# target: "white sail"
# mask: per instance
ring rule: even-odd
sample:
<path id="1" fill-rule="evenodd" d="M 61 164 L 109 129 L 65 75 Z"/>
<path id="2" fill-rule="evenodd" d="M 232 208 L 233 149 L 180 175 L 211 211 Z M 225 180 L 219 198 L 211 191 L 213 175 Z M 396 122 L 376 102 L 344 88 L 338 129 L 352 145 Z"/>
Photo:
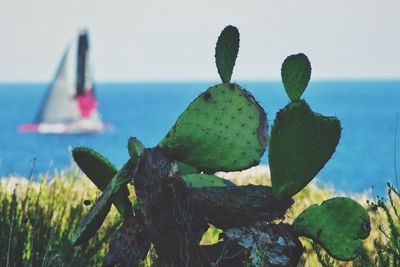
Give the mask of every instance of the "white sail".
<path id="1" fill-rule="evenodd" d="M 71 49 L 68 47 L 65 52 L 59 65 L 56 74 L 44 100 L 42 108 L 37 117 L 37 122 L 42 123 L 56 123 L 72 121 L 80 118 L 79 109 L 74 97 L 75 90 L 72 76 L 69 70 L 69 67 L 71 59 L 69 51 Z"/>

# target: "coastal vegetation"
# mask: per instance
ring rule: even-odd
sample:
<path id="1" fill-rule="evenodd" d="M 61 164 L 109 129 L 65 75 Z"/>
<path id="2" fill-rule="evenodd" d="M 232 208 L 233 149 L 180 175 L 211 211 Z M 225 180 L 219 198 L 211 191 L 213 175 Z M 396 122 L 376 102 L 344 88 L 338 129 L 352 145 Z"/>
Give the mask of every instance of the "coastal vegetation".
<path id="1" fill-rule="evenodd" d="M 101 266 L 107 251 L 106 241 L 121 224 L 121 220 L 116 209 L 112 208 L 102 227 L 86 245 L 77 247 L 71 246 L 71 238 L 79 222 L 99 195 L 100 191 L 88 181 L 86 177 L 75 168 L 71 168 L 58 173 L 42 175 L 38 181 L 34 181 L 21 177 L 2 177 L 0 191 L 1 200 L 0 205 L 0 252 L 0 266 Z M 298 266 L 396 266 L 394 261 L 399 260 L 399 243 L 400 223 L 399 218 L 400 200 L 397 193 L 391 191 L 391 199 L 387 196 L 384 200 L 373 197 L 373 192 L 367 192 L 360 194 L 349 194 L 337 191 L 331 187 L 322 187 L 312 183 L 295 196 L 296 202 L 287 214 L 286 221 L 291 222 L 307 206 L 313 203 L 320 203 L 324 200 L 335 195 L 350 196 L 368 209 L 371 220 L 371 233 L 364 243 L 363 255 L 352 262 L 342 262 L 331 259 L 321 248 L 315 246 L 317 253 L 313 248 L 313 243 L 303 238 L 302 243 L 306 248 Z M 257 184 L 262 185 L 270 185 L 270 175 L 268 166 L 261 165 L 241 172 L 218 173 L 218 175 L 232 181 L 237 185 Z M 203 237 L 202 244 L 210 244 L 217 242 L 220 230 L 211 227 Z M 142 266 L 148 266 L 152 261 L 151 251 Z"/>
<path id="2" fill-rule="evenodd" d="M 54 176 L 46 175 L 41 176 L 38 182 L 29 179 L 20 177 L 5 177 L 1 178 L 0 199 L 0 248 L 1 252 L 0 259 L 0 266 L 101 266 L 106 249 L 105 239 L 108 239 L 119 223 L 119 216 L 109 216 L 105 222 L 106 227 L 102 228 L 96 236 L 83 246 L 73 247 L 70 240 L 80 221 L 98 194 L 97 190 L 86 179 L 82 179 L 76 170 L 71 169 L 61 172 L 56 172 Z M 110 214 L 117 214 L 113 210 Z"/>
<path id="3" fill-rule="evenodd" d="M 320 247 L 335 260 L 352 261 L 362 256 L 363 242 L 369 235 L 371 230 L 370 218 L 366 209 L 351 197 L 337 196 L 307 206 L 291 221 L 285 221 L 286 215 L 295 202 L 295 196 L 307 186 L 330 159 L 335 151 L 341 136 L 341 124 L 338 118 L 314 112 L 306 100 L 301 98 L 311 78 L 311 64 L 307 56 L 301 53 L 288 56 L 282 64 L 281 73 L 283 85 L 290 102 L 277 113 L 269 134 L 266 113 L 251 93 L 236 83 L 230 83 L 239 48 L 239 30 L 231 24 L 223 29 L 217 41 L 215 52 L 216 64 L 222 83 L 209 88 L 192 101 L 158 145 L 147 149 L 137 137 L 129 137 L 127 146 L 130 158 L 119 170 L 104 156 L 89 147 L 77 147 L 72 150 L 72 155 L 77 165 L 102 192 L 78 226 L 71 240 L 74 246 L 84 246 L 102 226 L 113 205 L 122 217 L 122 224 L 108 241 L 108 250 L 103 262 L 107 266 L 122 265 L 135 266 L 145 259 L 150 250 L 156 253 L 155 266 L 240 266 L 249 264 L 253 266 L 297 266 L 304 251 L 299 237 L 308 238 L 319 255 Z M 229 180 L 213 174 L 219 171 L 242 171 L 258 164 L 268 146 L 271 186 L 247 185 L 238 187 Z M 212 245 L 200 242 L 210 225 L 221 229 L 220 240 Z M 133 193 L 136 197 L 133 202 L 127 197 Z M 133 192 L 129 191 L 128 184 L 133 185 Z"/>

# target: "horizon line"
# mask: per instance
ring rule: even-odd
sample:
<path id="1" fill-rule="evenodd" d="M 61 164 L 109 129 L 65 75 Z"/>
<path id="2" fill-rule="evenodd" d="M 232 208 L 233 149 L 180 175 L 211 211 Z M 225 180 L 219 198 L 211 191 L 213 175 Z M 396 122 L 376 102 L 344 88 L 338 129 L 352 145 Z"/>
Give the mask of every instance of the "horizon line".
<path id="1" fill-rule="evenodd" d="M 139 83 L 137 84 L 146 83 L 160 84 L 164 83 L 166 84 L 175 83 L 218 83 L 216 84 L 223 83 L 219 80 L 211 79 L 195 79 L 191 80 L 187 79 L 176 79 L 154 80 L 144 80 L 139 79 L 135 80 L 122 79 L 120 80 L 101 80 L 95 81 L 95 84 L 113 84 L 120 83 L 118 84 Z M 310 83 L 319 82 L 400 82 L 400 77 L 374 77 L 364 78 L 356 77 L 344 78 L 337 77 L 339 78 L 322 78 L 314 79 L 310 80 Z M 281 79 L 240 79 L 236 80 L 232 80 L 232 83 L 273 83 L 282 82 Z M 53 81 L 28 80 L 24 81 L 10 80 L 0 80 L 0 84 L 49 84 Z"/>

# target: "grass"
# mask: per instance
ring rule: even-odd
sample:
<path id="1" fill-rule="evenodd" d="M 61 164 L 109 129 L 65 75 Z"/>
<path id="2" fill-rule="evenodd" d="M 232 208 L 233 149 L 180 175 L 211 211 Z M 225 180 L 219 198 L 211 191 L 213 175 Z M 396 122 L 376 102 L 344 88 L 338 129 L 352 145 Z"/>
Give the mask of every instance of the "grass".
<path id="1" fill-rule="evenodd" d="M 70 243 L 71 238 L 80 220 L 88 212 L 90 205 L 83 204 L 88 200 L 92 203 L 100 193 L 87 178 L 74 169 L 70 169 L 63 172 L 54 174 L 51 179 L 46 175 L 42 176 L 39 183 L 29 181 L 26 179 L 5 177 L 0 182 L 0 266 L 101 266 L 107 249 L 107 241 L 112 233 L 120 224 L 120 218 L 114 207 L 111 211 L 99 233 L 85 245 L 80 247 L 72 247 Z M 317 246 L 319 253 L 315 253 L 311 243 L 308 239 L 302 239 L 306 252 L 301 259 L 300 266 L 357 266 L 378 265 L 380 261 L 374 262 L 377 257 L 394 258 L 390 251 L 385 250 L 392 241 L 393 229 L 397 229 L 398 211 L 393 209 L 389 202 L 378 201 L 368 204 L 367 200 L 372 198 L 369 193 L 351 196 L 371 211 L 372 230 L 371 235 L 365 242 L 364 257 L 353 263 L 347 263 L 335 261 L 326 256 Z M 336 191 L 332 188 L 321 188 L 311 184 L 295 196 L 296 204 L 287 212 L 286 221 L 289 223 L 308 206 L 332 197 L 346 194 Z M 242 172 L 224 173 L 217 174 L 228 179 L 239 185 L 244 185 L 248 183 L 270 185 L 268 166 L 258 166 Z M 203 237 L 202 244 L 216 242 L 220 231 L 212 227 Z M 393 201 L 393 207 L 400 207 L 399 199 L 394 194 Z M 388 224 L 388 217 L 394 221 L 393 225 Z M 381 205 L 386 205 L 386 211 Z M 381 253 L 376 253 L 380 249 Z"/>
<path id="2" fill-rule="evenodd" d="M 0 199 L 0 266 L 100 266 L 106 251 L 106 241 L 119 224 L 119 219 L 115 211 L 112 211 L 113 215 L 108 217 L 103 228 L 88 244 L 80 247 L 73 247 L 70 243 L 71 238 L 81 219 L 87 212 L 89 207 L 83 204 L 84 200 L 93 201 L 98 193 L 87 179 L 81 179 L 77 171 L 69 171 L 62 173 L 57 173 L 51 179 L 46 175 L 41 177 L 41 182 L 37 183 L 18 178 L 1 179 Z"/>

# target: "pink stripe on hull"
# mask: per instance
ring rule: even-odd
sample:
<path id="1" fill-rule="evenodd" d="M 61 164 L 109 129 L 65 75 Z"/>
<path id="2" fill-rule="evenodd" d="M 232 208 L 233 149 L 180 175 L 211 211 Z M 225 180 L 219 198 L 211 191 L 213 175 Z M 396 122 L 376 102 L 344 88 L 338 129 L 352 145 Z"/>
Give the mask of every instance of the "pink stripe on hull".
<path id="1" fill-rule="evenodd" d="M 23 125 L 19 125 L 17 129 L 19 133 L 20 132 L 37 132 L 39 128 L 39 124 L 21 124 Z"/>

